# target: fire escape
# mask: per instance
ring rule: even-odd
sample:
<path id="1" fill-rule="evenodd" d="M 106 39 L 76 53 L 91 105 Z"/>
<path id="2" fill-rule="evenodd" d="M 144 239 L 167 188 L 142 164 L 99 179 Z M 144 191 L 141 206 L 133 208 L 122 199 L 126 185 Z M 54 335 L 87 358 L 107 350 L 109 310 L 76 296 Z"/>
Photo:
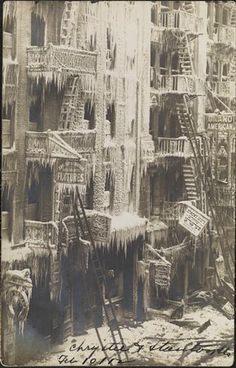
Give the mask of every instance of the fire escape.
<path id="1" fill-rule="evenodd" d="M 170 42 L 175 44 L 179 57 L 179 73 L 176 75 L 163 75 L 159 76 L 155 74 L 155 69 L 151 77 L 152 82 L 151 95 L 155 94 L 169 101 L 169 106 L 174 99 L 176 114 L 182 134 L 187 137 L 191 146 L 192 156 L 188 158 L 183 166 L 183 173 L 188 200 L 195 201 L 195 204 L 203 213 L 210 214 L 214 226 L 219 238 L 222 254 L 224 258 L 227 271 L 230 281 L 234 282 L 232 266 L 233 256 L 232 252 L 223 223 L 222 214 L 218 207 L 215 187 L 210 164 L 210 159 L 211 155 L 207 140 L 204 134 L 199 134 L 192 112 L 192 106 L 197 97 L 205 95 L 205 87 L 203 81 L 199 79 L 195 76 L 192 59 L 193 53 L 192 42 L 198 35 L 201 31 L 201 19 L 197 18 L 194 12 L 194 2 L 183 2 L 179 10 L 164 11 L 160 13 L 159 21 L 163 34 L 164 42 Z M 208 236 L 206 231 L 202 236 L 203 243 L 211 241 L 212 234 L 208 225 Z M 173 98 L 168 99 L 169 95 Z"/>

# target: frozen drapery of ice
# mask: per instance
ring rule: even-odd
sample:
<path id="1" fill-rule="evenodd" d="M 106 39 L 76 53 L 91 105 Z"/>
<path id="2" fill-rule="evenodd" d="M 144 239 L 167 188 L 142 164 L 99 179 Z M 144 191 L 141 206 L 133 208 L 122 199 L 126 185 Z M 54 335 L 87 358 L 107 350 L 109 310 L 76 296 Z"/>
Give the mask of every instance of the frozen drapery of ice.
<path id="1" fill-rule="evenodd" d="M 146 218 L 142 218 L 135 214 L 133 214 L 126 212 L 124 212 L 118 216 L 113 216 L 111 223 L 111 245 L 116 246 L 119 248 L 123 248 L 127 251 L 127 245 L 135 240 L 140 236 L 145 236 L 146 224 L 147 220 Z"/>
<path id="2" fill-rule="evenodd" d="M 12 1 L 8 0 L 3 3 L 3 25 L 5 26 L 6 23 L 9 18 L 11 19 L 16 17 L 17 7 L 17 3 L 16 1 Z"/>
<path id="3" fill-rule="evenodd" d="M 151 221 L 148 222 L 147 227 L 147 232 L 149 239 L 150 244 L 151 242 L 152 247 L 155 247 L 156 243 L 162 240 L 166 240 L 167 238 L 167 234 L 168 226 L 161 221 L 157 218 L 156 219 L 152 218 Z"/>
<path id="4" fill-rule="evenodd" d="M 126 189 L 129 193 L 131 189 L 131 188 L 130 184 L 134 166 L 135 165 L 136 155 L 136 147 L 135 142 L 131 139 L 127 139 L 124 144 L 124 175 L 125 191 Z"/>
<path id="5" fill-rule="evenodd" d="M 19 66 L 17 61 L 9 58 L 10 59 L 4 59 L 3 68 L 2 90 L 3 96 L 3 100 L 4 104 L 8 105 L 15 101 L 18 83 L 19 73 Z"/>

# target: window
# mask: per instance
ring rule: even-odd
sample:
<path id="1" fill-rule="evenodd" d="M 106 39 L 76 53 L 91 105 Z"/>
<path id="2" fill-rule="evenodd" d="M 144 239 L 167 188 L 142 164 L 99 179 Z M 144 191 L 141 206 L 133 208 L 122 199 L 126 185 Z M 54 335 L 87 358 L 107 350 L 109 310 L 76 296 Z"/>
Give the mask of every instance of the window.
<path id="1" fill-rule="evenodd" d="M 111 136 L 112 138 L 115 137 L 115 121 L 116 117 L 115 110 L 115 106 L 113 102 L 111 105 L 110 103 L 107 109 L 106 118 L 106 120 L 110 121 L 111 125 Z"/>
<path id="2" fill-rule="evenodd" d="M 94 129 L 95 127 L 95 114 L 94 103 L 93 105 L 91 101 L 86 101 L 84 107 L 84 114 L 85 124 L 84 128 L 89 129 Z"/>
<path id="3" fill-rule="evenodd" d="M 179 56 L 177 52 L 173 54 L 171 62 L 171 74 L 178 74 L 179 72 Z"/>
<path id="4" fill-rule="evenodd" d="M 106 173 L 105 184 L 104 203 L 104 211 L 107 213 L 111 214 L 113 210 L 114 191 L 114 184 L 112 180 L 112 175 L 111 171 L 109 171 Z"/>
<path id="5" fill-rule="evenodd" d="M 168 70 L 167 59 L 167 55 L 166 53 L 162 53 L 160 56 L 160 72 L 162 75 L 166 75 Z"/>
<path id="6" fill-rule="evenodd" d="M 222 22 L 224 25 L 228 25 L 228 13 L 227 9 L 223 8 L 223 17 Z"/>
<path id="7" fill-rule="evenodd" d="M 14 140 L 14 105 L 6 105 L 3 107 L 2 114 L 2 147 L 6 149 L 8 149 L 12 147 Z"/>
<path id="8" fill-rule="evenodd" d="M 33 13 L 31 15 L 31 45 L 34 46 L 44 46 L 45 42 L 45 23 L 43 19 L 39 16 Z"/>
<path id="9" fill-rule="evenodd" d="M 11 33 L 13 33 L 14 25 L 14 18 L 9 16 L 9 14 L 6 18 L 6 21 L 3 22 L 3 28 L 4 32 Z"/>
<path id="10" fill-rule="evenodd" d="M 215 21 L 216 23 L 220 23 L 221 22 L 220 15 L 220 8 L 221 6 L 217 4 L 215 6 Z"/>
<path id="11" fill-rule="evenodd" d="M 41 124 L 42 118 L 42 99 L 43 87 L 42 83 L 37 84 L 33 82 L 30 87 L 30 91 L 31 101 L 29 109 L 29 129 L 33 131 L 38 131 Z"/>
<path id="12" fill-rule="evenodd" d="M 116 45 L 111 42 L 111 29 L 109 28 L 107 28 L 107 69 L 111 69 L 110 70 L 114 69 L 115 65 L 116 53 Z"/>
<path id="13" fill-rule="evenodd" d="M 222 73 L 222 79 L 226 80 L 228 76 L 229 69 L 229 65 L 227 64 L 223 64 Z"/>
<path id="14" fill-rule="evenodd" d="M 1 216 L 2 226 L 1 224 L 2 232 L 2 242 L 7 241 L 7 242 L 11 241 L 12 233 L 12 210 L 13 196 L 13 192 L 8 186 L 4 186 L 3 191 L 2 189 L 1 208 Z"/>
<path id="15" fill-rule="evenodd" d="M 39 220 L 38 215 L 39 206 L 39 202 L 40 190 L 39 183 L 34 180 L 33 180 L 27 193 L 27 202 L 26 215 L 26 219 L 35 220 Z"/>
<path id="16" fill-rule="evenodd" d="M 151 67 L 155 67 L 156 65 L 156 50 L 151 44 Z"/>
<path id="17" fill-rule="evenodd" d="M 217 61 L 213 63 L 213 75 L 214 79 L 217 79 L 218 81 L 219 75 L 219 62 Z"/>

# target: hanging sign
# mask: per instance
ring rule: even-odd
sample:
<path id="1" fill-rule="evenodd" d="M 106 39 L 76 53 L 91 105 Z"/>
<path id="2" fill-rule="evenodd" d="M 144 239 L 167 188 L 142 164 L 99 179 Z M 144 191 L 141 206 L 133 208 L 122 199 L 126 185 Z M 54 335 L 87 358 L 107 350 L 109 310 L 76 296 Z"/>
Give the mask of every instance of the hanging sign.
<path id="1" fill-rule="evenodd" d="M 168 261 L 168 263 L 161 260 L 157 260 L 159 261 L 155 261 L 155 285 L 167 288 L 171 287 L 170 286 L 170 279 L 171 269 L 171 265 Z"/>
<path id="2" fill-rule="evenodd" d="M 147 136 L 142 136 L 141 139 L 141 150 L 142 160 L 148 162 L 146 163 L 150 163 L 154 161 L 154 155 L 155 149 L 153 140 L 151 135 L 149 134 L 145 135 Z"/>
<path id="3" fill-rule="evenodd" d="M 202 232 L 207 224 L 210 218 L 205 214 L 201 211 L 195 207 L 189 204 L 183 215 L 179 220 L 179 224 L 195 236 L 199 236 Z"/>
<path id="4" fill-rule="evenodd" d="M 223 131 L 230 130 L 234 129 L 233 120 L 234 122 L 233 115 L 234 114 L 214 114 L 216 113 L 210 114 L 206 114 L 206 119 L 207 129 L 210 130 L 218 130 Z"/>
<path id="5" fill-rule="evenodd" d="M 56 177 L 56 181 L 57 183 L 68 184 L 74 184 L 86 185 L 86 178 L 85 161 L 71 160 L 68 159 L 64 160 L 60 160 L 57 167 Z"/>

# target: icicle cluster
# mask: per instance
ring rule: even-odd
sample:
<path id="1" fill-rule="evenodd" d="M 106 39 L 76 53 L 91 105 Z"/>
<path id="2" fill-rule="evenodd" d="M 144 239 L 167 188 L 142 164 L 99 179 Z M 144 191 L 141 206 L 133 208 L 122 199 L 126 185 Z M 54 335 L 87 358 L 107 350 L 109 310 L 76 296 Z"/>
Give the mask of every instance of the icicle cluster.
<path id="1" fill-rule="evenodd" d="M 16 1 L 12 1 L 8 0 L 3 3 L 3 26 L 5 27 L 7 20 L 7 18 L 11 19 L 15 19 L 16 18 L 17 10 L 17 3 Z"/>
<path id="2" fill-rule="evenodd" d="M 146 218 L 140 218 L 138 215 L 125 212 L 124 211 L 121 215 L 112 217 L 111 228 L 111 245 L 115 246 L 119 249 L 124 248 L 126 255 L 127 251 L 127 247 L 128 243 L 132 243 L 135 240 L 140 236 L 145 236 L 146 226 Z"/>
<path id="3" fill-rule="evenodd" d="M 134 141 L 130 138 L 128 139 L 127 139 L 124 145 L 124 161 L 123 159 L 124 167 L 124 176 L 125 190 L 129 193 L 131 189 L 130 182 L 131 184 L 131 179 L 133 171 L 134 166 L 136 161 L 136 146 Z"/>
<path id="4" fill-rule="evenodd" d="M 15 100 L 17 91 L 19 75 L 19 66 L 17 61 L 10 58 L 8 59 L 4 59 L 3 68 L 2 90 L 3 96 L 3 103 L 7 105 L 12 104 Z"/>

